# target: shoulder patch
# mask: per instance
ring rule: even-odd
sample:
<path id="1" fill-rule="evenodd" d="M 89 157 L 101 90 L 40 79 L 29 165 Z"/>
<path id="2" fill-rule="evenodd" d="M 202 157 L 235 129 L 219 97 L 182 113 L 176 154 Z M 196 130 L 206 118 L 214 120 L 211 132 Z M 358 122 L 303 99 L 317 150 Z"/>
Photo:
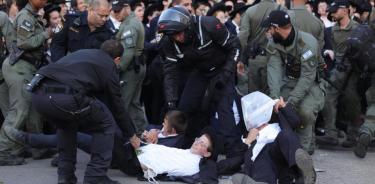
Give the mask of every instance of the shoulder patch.
<path id="1" fill-rule="evenodd" d="M 313 52 L 310 50 L 306 51 L 306 52 L 302 54 L 302 59 L 305 61 L 309 59 L 313 56 Z"/>
<path id="2" fill-rule="evenodd" d="M 123 37 L 127 37 L 131 35 L 131 31 L 129 29 L 127 32 L 126 30 L 123 34 Z"/>
<path id="3" fill-rule="evenodd" d="M 33 24 L 29 21 L 28 20 L 24 20 L 21 25 L 20 28 L 21 28 L 29 32 L 31 32 L 33 28 Z"/>

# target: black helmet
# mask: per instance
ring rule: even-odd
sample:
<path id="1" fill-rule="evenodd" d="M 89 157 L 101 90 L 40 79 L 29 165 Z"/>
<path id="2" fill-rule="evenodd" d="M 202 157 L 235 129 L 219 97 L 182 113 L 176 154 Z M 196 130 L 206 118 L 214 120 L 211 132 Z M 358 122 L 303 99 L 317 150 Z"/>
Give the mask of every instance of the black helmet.
<path id="1" fill-rule="evenodd" d="M 183 31 L 189 27 L 190 21 L 190 15 L 189 13 L 184 7 L 180 6 L 176 6 L 163 11 L 158 21 L 158 32 L 163 33 L 167 35 L 170 35 Z"/>

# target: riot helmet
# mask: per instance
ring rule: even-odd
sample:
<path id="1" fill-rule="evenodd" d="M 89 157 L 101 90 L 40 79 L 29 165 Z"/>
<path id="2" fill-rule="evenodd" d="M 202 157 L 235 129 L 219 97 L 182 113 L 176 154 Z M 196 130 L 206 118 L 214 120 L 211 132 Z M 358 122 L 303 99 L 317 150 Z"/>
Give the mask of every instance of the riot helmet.
<path id="1" fill-rule="evenodd" d="M 191 19 L 189 13 L 184 7 L 180 6 L 175 6 L 164 11 L 159 18 L 158 23 L 158 31 L 159 33 L 163 33 L 167 35 L 172 35 L 179 32 L 186 30 L 189 27 Z"/>

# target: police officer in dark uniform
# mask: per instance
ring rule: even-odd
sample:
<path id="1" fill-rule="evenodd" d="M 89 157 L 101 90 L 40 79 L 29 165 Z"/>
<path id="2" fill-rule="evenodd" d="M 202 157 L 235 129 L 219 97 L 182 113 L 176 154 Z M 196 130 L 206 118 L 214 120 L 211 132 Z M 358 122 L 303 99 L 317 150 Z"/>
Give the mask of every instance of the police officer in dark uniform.
<path id="1" fill-rule="evenodd" d="M 57 127 L 59 157 L 58 168 L 58 184 L 67 184 L 76 183 L 77 179 L 74 174 L 76 161 L 77 137 L 77 132 L 78 126 L 89 131 L 93 137 L 91 144 L 91 159 L 87 166 L 83 183 L 88 184 L 100 183 L 105 184 L 118 184 L 118 182 L 110 180 L 106 174 L 107 170 L 111 163 L 116 123 L 126 137 L 130 137 L 130 143 L 134 148 L 138 148 L 139 144 L 139 139 L 134 135 L 135 130 L 127 112 L 124 107 L 121 98 L 119 76 L 116 64 L 118 64 L 123 53 L 123 48 L 120 42 L 113 40 L 108 40 L 103 43 L 100 50 L 96 49 L 87 49 L 81 50 L 64 57 L 57 62 L 49 65 L 40 69 L 29 85 L 29 90 L 33 91 L 32 101 L 38 112 L 42 114 L 51 122 L 55 123 Z"/>
<path id="2" fill-rule="evenodd" d="M 234 117 L 232 109 L 235 91 L 234 86 L 234 78 L 235 68 L 240 52 L 240 44 L 238 39 L 227 31 L 226 27 L 213 17 L 198 16 L 192 17 L 184 7 L 179 6 L 175 6 L 163 12 L 160 17 L 158 23 L 158 31 L 164 34 L 161 41 L 160 52 L 164 59 L 163 67 L 164 73 L 164 85 L 166 101 L 168 105 L 169 109 L 177 108 L 185 112 L 189 115 L 190 120 L 187 131 L 187 135 L 191 138 L 204 126 L 206 114 L 202 114 L 201 110 L 202 102 L 206 94 L 208 94 L 206 99 L 211 99 L 208 104 L 213 107 L 211 112 L 213 112 L 211 118 L 216 115 L 219 120 L 216 126 L 219 134 L 225 137 L 225 146 L 228 151 L 241 136 L 236 135 L 236 130 Z M 188 78 L 180 98 L 177 87 L 180 71 L 189 66 L 194 68 Z"/>
<path id="3" fill-rule="evenodd" d="M 110 5 L 107 0 L 92 0 L 89 5 L 88 10 L 79 14 L 70 14 L 66 16 L 66 20 L 63 27 L 63 30 L 61 31 L 53 37 L 51 45 L 51 55 L 52 62 L 55 62 L 66 55 L 68 51 L 69 52 L 73 52 L 80 49 L 84 49 L 99 48 L 104 41 L 109 39 L 113 37 L 116 31 L 110 25 L 108 21 L 109 16 L 110 12 Z"/>

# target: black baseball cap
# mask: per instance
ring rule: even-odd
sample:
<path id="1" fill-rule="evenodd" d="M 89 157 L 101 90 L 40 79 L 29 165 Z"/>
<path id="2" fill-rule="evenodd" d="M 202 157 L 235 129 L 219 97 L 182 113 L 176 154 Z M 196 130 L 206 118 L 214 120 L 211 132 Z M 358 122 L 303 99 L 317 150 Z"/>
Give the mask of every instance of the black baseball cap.
<path id="1" fill-rule="evenodd" d="M 262 28 L 263 27 L 269 28 L 270 26 L 281 27 L 285 26 L 291 23 L 290 17 L 287 13 L 287 12 L 280 10 L 273 10 L 269 15 L 261 24 Z"/>
<path id="2" fill-rule="evenodd" d="M 331 3 L 328 9 L 329 14 L 330 13 L 334 13 L 340 8 L 349 8 L 350 2 L 347 0 L 335 0 L 335 1 Z"/>
<path id="3" fill-rule="evenodd" d="M 114 0 L 111 2 L 112 10 L 116 12 L 121 11 L 123 7 L 130 5 L 130 1 L 128 0 Z"/>

